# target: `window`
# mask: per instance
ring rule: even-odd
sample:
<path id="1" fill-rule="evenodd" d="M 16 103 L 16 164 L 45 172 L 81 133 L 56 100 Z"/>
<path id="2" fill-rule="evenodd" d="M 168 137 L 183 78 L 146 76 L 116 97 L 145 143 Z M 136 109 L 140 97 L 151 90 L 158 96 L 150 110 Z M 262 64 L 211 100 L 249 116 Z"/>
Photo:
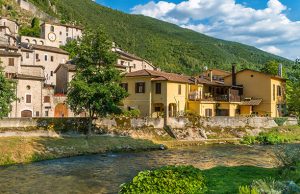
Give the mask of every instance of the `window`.
<path id="1" fill-rule="evenodd" d="M 50 96 L 44 96 L 44 103 L 50 103 Z"/>
<path id="2" fill-rule="evenodd" d="M 181 95 L 181 85 L 178 85 L 178 95 Z"/>
<path id="3" fill-rule="evenodd" d="M 62 35 L 62 34 L 61 30 L 59 34 Z"/>
<path id="4" fill-rule="evenodd" d="M 9 58 L 9 66 L 14 66 L 14 58 Z"/>
<path id="5" fill-rule="evenodd" d="M 35 40 L 33 40 L 33 44 L 37 45 L 37 41 Z"/>
<path id="6" fill-rule="evenodd" d="M 51 32 L 54 32 L 54 26 L 51 26 L 50 29 Z"/>
<path id="7" fill-rule="evenodd" d="M 120 86 L 126 90 L 127 93 L 128 91 L 128 83 L 121 83 Z"/>
<path id="8" fill-rule="evenodd" d="M 50 76 L 53 76 L 53 71 L 51 71 L 50 74 Z"/>
<path id="9" fill-rule="evenodd" d="M 54 60 L 54 56 L 51 56 L 51 59 L 50 59 L 52 63 Z"/>
<path id="10" fill-rule="evenodd" d="M 39 54 L 36 54 L 36 61 L 39 61 Z"/>
<path id="11" fill-rule="evenodd" d="M 28 60 L 29 56 L 29 53 L 26 53 L 26 57 Z"/>
<path id="12" fill-rule="evenodd" d="M 49 111 L 45 111 L 45 116 L 48 117 L 49 115 Z"/>
<path id="13" fill-rule="evenodd" d="M 278 85 L 277 88 L 277 96 L 282 96 L 282 91 L 281 86 Z"/>
<path id="14" fill-rule="evenodd" d="M 29 86 L 28 84 L 26 87 L 27 90 L 30 90 L 31 88 L 30 84 Z"/>
<path id="15" fill-rule="evenodd" d="M 135 89 L 136 93 L 145 93 L 145 83 L 143 82 L 139 82 L 135 84 L 137 85 L 136 86 Z"/>
<path id="16" fill-rule="evenodd" d="M 155 112 L 161 112 L 161 107 L 155 107 L 154 110 L 155 108 Z"/>
<path id="17" fill-rule="evenodd" d="M 275 101 L 275 94 L 276 96 L 275 91 L 275 84 L 273 84 L 273 101 Z"/>
<path id="18" fill-rule="evenodd" d="M 26 103 L 31 103 L 31 95 L 26 95 Z"/>
<path id="19" fill-rule="evenodd" d="M 36 111 L 36 117 L 39 117 L 39 111 Z"/>
<path id="20" fill-rule="evenodd" d="M 41 43 L 39 44 L 44 45 L 44 42 L 42 41 L 39 42 Z"/>
<path id="21" fill-rule="evenodd" d="M 46 62 L 48 60 L 48 56 L 46 55 L 44 57 Z"/>
<path id="22" fill-rule="evenodd" d="M 155 93 L 157 94 L 161 94 L 161 83 L 156 83 L 155 86 Z"/>
<path id="23" fill-rule="evenodd" d="M 135 69 L 136 68 L 136 64 L 133 64 L 133 68 Z"/>
<path id="24" fill-rule="evenodd" d="M 212 109 L 205 109 L 205 117 L 212 117 Z"/>

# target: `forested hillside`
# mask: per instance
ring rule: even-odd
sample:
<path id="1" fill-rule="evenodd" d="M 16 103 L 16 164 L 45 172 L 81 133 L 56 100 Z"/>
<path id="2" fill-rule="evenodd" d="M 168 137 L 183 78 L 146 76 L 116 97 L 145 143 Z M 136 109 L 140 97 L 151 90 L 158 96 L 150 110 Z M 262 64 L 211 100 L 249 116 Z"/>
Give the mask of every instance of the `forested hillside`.
<path id="1" fill-rule="evenodd" d="M 225 69 L 229 69 L 232 62 L 237 62 L 240 67 L 257 68 L 269 60 L 277 60 L 286 64 L 291 62 L 285 59 L 262 51 L 253 47 L 234 42 L 225 41 L 217 39 L 189 30 L 181 28 L 175 25 L 144 16 L 127 14 L 101 6 L 90 0 L 29 0 L 50 14 L 58 17 L 64 22 L 76 21 L 87 27 L 95 28 L 101 25 L 111 37 L 119 46 L 128 51 L 152 61 L 156 65 L 167 71 L 179 72 L 183 72 L 191 74 L 198 73 L 203 66 L 214 67 L 219 67 Z M 48 6 L 56 6 L 56 13 Z"/>

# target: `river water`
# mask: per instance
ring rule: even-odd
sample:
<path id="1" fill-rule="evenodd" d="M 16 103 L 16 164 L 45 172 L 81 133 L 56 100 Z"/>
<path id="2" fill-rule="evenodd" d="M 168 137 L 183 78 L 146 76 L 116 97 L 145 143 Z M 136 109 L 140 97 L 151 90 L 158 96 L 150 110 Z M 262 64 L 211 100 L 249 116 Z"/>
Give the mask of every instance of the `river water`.
<path id="1" fill-rule="evenodd" d="M 52 193 L 117 193 L 120 184 L 131 180 L 139 171 L 167 165 L 192 165 L 201 169 L 205 169 L 220 165 L 225 166 L 251 165 L 261 167 L 274 167 L 275 165 L 273 154 L 274 147 L 270 146 L 257 146 L 221 145 L 207 145 L 203 146 L 147 152 L 97 155 L 84 156 L 53 160 L 23 165 L 18 165 L 6 167 L 0 167 L 0 193 L 42 193 L 40 194 Z"/>

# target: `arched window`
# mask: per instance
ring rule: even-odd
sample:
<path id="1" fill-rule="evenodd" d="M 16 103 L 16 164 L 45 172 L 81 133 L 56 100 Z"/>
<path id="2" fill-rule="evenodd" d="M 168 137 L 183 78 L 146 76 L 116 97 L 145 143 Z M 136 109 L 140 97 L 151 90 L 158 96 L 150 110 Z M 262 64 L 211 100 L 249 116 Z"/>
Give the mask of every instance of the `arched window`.
<path id="1" fill-rule="evenodd" d="M 34 38 L 33 43 L 34 44 L 35 44 L 36 46 L 37 42 Z"/>
<path id="2" fill-rule="evenodd" d="M 44 42 L 42 41 L 39 42 L 41 43 L 39 44 L 44 45 Z"/>
<path id="3" fill-rule="evenodd" d="M 50 29 L 51 32 L 54 32 L 54 26 L 51 26 Z"/>
<path id="4" fill-rule="evenodd" d="M 26 42 L 29 43 L 30 43 L 29 39 L 25 39 Z"/>

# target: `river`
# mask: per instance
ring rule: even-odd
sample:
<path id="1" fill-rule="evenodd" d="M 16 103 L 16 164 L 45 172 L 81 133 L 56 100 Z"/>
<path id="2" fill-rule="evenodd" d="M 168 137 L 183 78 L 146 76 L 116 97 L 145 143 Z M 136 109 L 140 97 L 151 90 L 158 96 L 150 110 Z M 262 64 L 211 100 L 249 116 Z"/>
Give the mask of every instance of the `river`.
<path id="1" fill-rule="evenodd" d="M 0 167 L 0 193 L 40 193 L 44 194 L 49 193 L 117 193 L 120 184 L 131 180 L 139 171 L 167 165 L 192 165 L 201 169 L 205 169 L 220 165 L 225 166 L 251 165 L 261 167 L 274 167 L 273 146 L 252 146 L 226 145 L 206 145 L 203 146 L 147 152 L 133 153 L 108 154 L 84 156 L 53 160 L 21 165 L 17 165 L 6 167 Z"/>

